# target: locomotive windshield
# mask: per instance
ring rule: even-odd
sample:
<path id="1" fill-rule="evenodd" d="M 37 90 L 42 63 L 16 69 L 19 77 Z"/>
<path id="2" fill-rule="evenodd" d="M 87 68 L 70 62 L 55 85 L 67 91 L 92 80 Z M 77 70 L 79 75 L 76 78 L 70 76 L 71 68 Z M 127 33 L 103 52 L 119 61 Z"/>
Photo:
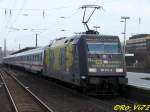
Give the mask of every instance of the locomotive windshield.
<path id="1" fill-rule="evenodd" d="M 106 53 L 120 53 L 120 49 L 119 44 L 118 42 L 113 43 L 111 42 L 106 42 L 100 43 L 101 42 L 97 43 L 88 43 L 88 49 L 89 53 L 93 54 L 97 53 L 95 54 Z"/>

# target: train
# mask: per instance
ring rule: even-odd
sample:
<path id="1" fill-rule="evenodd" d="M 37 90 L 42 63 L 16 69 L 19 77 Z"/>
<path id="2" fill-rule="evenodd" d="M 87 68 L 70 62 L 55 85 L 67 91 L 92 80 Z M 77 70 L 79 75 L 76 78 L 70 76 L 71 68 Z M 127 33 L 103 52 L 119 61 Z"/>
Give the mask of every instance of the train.
<path id="1" fill-rule="evenodd" d="M 3 58 L 3 62 L 5 65 L 14 66 L 20 67 L 32 72 L 54 79 L 76 86 L 81 88 L 88 93 L 102 94 L 113 93 L 118 92 L 123 89 L 128 82 L 128 80 L 126 77 L 126 69 L 124 56 L 119 38 L 118 36 L 106 35 L 101 35 L 92 31 L 87 31 L 87 32 L 74 35 L 70 37 L 63 37 L 56 39 L 47 46 L 26 51 L 8 56 Z"/>

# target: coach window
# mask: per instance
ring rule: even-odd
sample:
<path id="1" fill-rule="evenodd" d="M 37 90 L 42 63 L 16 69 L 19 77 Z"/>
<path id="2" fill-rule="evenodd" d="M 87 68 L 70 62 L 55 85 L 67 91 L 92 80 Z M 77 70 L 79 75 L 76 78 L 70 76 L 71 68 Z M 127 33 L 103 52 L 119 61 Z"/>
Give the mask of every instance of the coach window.
<path id="1" fill-rule="evenodd" d="M 32 55 L 32 61 L 34 61 L 34 55 Z"/>
<path id="2" fill-rule="evenodd" d="M 40 54 L 38 54 L 38 61 L 40 61 Z"/>
<path id="3" fill-rule="evenodd" d="M 29 56 L 26 58 L 28 58 L 27 61 L 29 61 Z"/>
<path id="4" fill-rule="evenodd" d="M 41 60 L 41 54 L 39 54 L 39 63 Z"/>
<path id="5" fill-rule="evenodd" d="M 36 55 L 34 55 L 34 61 L 36 61 Z"/>
<path id="6" fill-rule="evenodd" d="M 38 61 L 40 61 L 40 54 L 38 54 Z"/>
<path id="7" fill-rule="evenodd" d="M 33 61 L 33 55 L 31 55 L 31 61 Z"/>
<path id="8" fill-rule="evenodd" d="M 39 54 L 37 54 L 37 61 L 39 61 Z"/>
<path id="9" fill-rule="evenodd" d="M 30 55 L 30 61 L 32 61 L 32 55 Z"/>
<path id="10" fill-rule="evenodd" d="M 36 55 L 34 55 L 34 61 L 36 61 Z"/>
<path id="11" fill-rule="evenodd" d="M 33 62 L 34 60 L 34 54 L 33 56 Z"/>
<path id="12" fill-rule="evenodd" d="M 41 54 L 41 63 L 42 61 L 42 52 Z"/>
<path id="13" fill-rule="evenodd" d="M 37 54 L 37 61 L 39 61 L 39 54 Z"/>
<path id="14" fill-rule="evenodd" d="M 34 61 L 34 55 L 32 55 L 32 61 Z"/>
<path id="15" fill-rule="evenodd" d="M 33 62 L 34 60 L 34 54 L 33 56 Z"/>
<path id="16" fill-rule="evenodd" d="M 42 59 L 42 55 L 40 53 L 40 62 Z"/>
<path id="17" fill-rule="evenodd" d="M 40 61 L 42 61 L 42 54 L 40 54 Z"/>
<path id="18" fill-rule="evenodd" d="M 35 61 L 37 61 L 37 55 L 35 55 Z"/>
<path id="19" fill-rule="evenodd" d="M 36 55 L 34 55 L 34 61 L 36 61 Z"/>
<path id="20" fill-rule="evenodd" d="M 37 61 L 37 55 L 35 55 L 35 61 Z"/>
<path id="21" fill-rule="evenodd" d="M 33 56 L 31 54 L 31 61 L 33 61 L 33 57 L 32 59 Z"/>
<path id="22" fill-rule="evenodd" d="M 30 61 L 32 61 L 32 54 L 30 57 Z"/>
<path id="23" fill-rule="evenodd" d="M 38 53 L 36 56 L 36 61 L 38 61 Z"/>
<path id="24" fill-rule="evenodd" d="M 33 61 L 33 55 L 31 55 L 31 61 Z"/>
<path id="25" fill-rule="evenodd" d="M 41 54 L 39 54 L 39 63 L 41 60 Z"/>

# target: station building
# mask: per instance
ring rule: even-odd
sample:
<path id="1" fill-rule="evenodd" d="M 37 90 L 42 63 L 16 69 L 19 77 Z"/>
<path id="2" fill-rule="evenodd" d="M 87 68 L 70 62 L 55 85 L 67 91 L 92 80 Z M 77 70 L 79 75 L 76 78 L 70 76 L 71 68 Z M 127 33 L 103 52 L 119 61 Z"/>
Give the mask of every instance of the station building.
<path id="1" fill-rule="evenodd" d="M 135 35 L 129 38 L 130 39 L 126 41 L 126 53 L 134 54 L 134 56 L 132 57 L 126 57 L 126 60 L 127 66 L 133 66 L 141 68 L 150 68 L 150 34 L 137 34 L 139 35 Z"/>

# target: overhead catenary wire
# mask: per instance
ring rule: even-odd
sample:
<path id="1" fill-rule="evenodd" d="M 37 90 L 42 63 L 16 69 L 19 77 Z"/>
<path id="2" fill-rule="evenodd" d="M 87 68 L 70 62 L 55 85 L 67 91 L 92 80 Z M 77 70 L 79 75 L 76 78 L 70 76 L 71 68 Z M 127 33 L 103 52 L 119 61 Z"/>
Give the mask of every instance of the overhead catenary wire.
<path id="1" fill-rule="evenodd" d="M 19 17 L 17 15 L 13 21 L 12 16 L 11 14 L 11 18 L 8 24 L 5 26 L 6 30 L 6 37 L 4 38 L 8 38 L 10 31 L 9 33 L 10 28 L 8 31 L 9 26 L 11 28 L 12 27 L 13 29 L 13 24 L 15 24 L 18 18 L 19 20 Z M 24 7 L 26 0 L 23 0 L 22 4 L 20 8 L 21 9 Z M 12 21 L 11 22 L 11 20 L 12 20 Z"/>
<path id="2" fill-rule="evenodd" d="M 69 22 L 68 20 L 73 18 L 76 14 L 80 12 L 79 9 L 79 8 L 72 13 L 73 14 L 66 15 L 65 14 L 64 19 L 61 19 L 57 21 L 52 23 L 53 24 L 48 24 L 47 18 L 48 19 L 50 18 L 48 17 L 55 19 L 53 18 L 58 18 L 56 17 L 52 17 L 51 14 L 53 14 L 53 11 L 61 11 L 59 10 L 70 8 L 75 7 L 74 5 L 70 5 L 68 6 L 63 6 L 51 8 L 38 8 L 34 9 L 30 8 L 32 9 L 29 8 L 25 9 L 25 7 L 17 8 L 14 7 L 8 8 L 0 8 L 0 10 L 4 10 L 3 11 L 6 9 L 9 11 L 11 8 L 12 13 L 11 11 L 12 15 L 10 19 L 9 17 L 10 21 L 6 26 L 10 28 L 14 28 L 13 27 L 15 28 L 15 26 L 14 26 L 16 22 L 19 22 L 17 21 L 21 19 L 18 19 L 22 16 L 20 15 L 24 16 L 24 14 L 28 14 L 27 18 L 28 17 L 33 16 L 39 16 L 43 17 L 42 23 L 43 21 L 43 23 L 39 25 L 37 25 L 38 27 L 45 26 L 47 27 L 42 27 L 48 29 L 46 30 L 41 32 L 40 35 L 42 34 L 42 35 L 46 33 L 51 30 L 52 26 L 54 27 L 52 28 L 61 26 L 60 24 L 65 22 Z M 62 29 L 61 27 L 60 29 L 58 28 L 59 33 L 61 28 Z M 66 32 L 67 31 L 69 30 L 65 28 Z M 96 0 L 95 3 L 98 1 L 100 0 Z M 9 30 L 7 33 L 9 34 Z M 22 7 L 24 5 L 23 3 Z M 8 37 L 8 36 L 9 35 L 5 36 Z M 44 11 L 44 15 L 43 13 Z M 62 14 L 61 16 L 63 16 Z M 38 22 L 37 24 L 39 24 Z M 31 29 L 30 27 L 29 29 Z"/>
<path id="3" fill-rule="evenodd" d="M 67 16 L 66 16 L 57 17 L 62 19 L 58 21 L 52 26 L 54 27 L 58 26 L 61 22 L 62 24 L 62 21 L 66 21 L 70 19 L 76 15 L 78 12 L 79 14 L 80 8 L 78 8 L 75 10 L 76 11 Z M 50 27 L 48 27 L 46 31 L 42 32 L 42 35 L 46 33 L 51 30 L 51 24 Z M 68 31 L 68 30 L 67 29 L 67 31 Z"/>
<path id="4" fill-rule="evenodd" d="M 4 20 L 1 21 L 3 21 L 1 26 L 2 26 L 0 30 L 1 34 L 4 32 L 6 32 L 3 37 L 4 37 L 4 42 L 6 40 L 9 33 L 10 32 L 6 30 L 9 30 L 7 29 L 7 25 L 10 23 L 11 17 L 10 15 L 7 15 L 6 9 L 4 9 L 5 13 L 4 14 Z M 13 0 L 13 2 L 11 5 L 8 0 L 8 5 L 9 3 L 8 7 L 12 8 L 10 7 L 15 7 L 16 5 L 16 0 Z M 4 52 L 6 52 L 5 50 Z M 6 50 L 7 50 L 7 49 L 6 48 Z"/>

